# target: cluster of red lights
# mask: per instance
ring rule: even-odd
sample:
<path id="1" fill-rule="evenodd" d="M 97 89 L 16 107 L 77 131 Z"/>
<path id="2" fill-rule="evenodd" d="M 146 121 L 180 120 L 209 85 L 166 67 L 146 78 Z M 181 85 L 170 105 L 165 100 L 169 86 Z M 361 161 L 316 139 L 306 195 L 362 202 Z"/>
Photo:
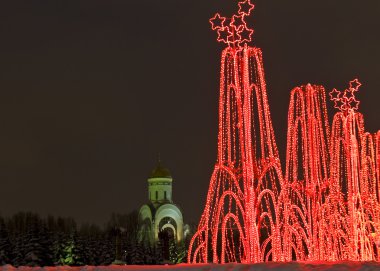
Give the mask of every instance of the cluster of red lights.
<path id="1" fill-rule="evenodd" d="M 358 91 L 361 84 L 358 80 L 359 79 L 355 79 L 349 82 L 349 88 L 344 90 L 343 92 L 336 89 L 333 89 L 329 94 L 331 99 L 334 103 L 334 107 L 342 112 L 346 112 L 349 110 L 358 110 L 358 109 L 360 102 L 356 98 L 354 93 Z"/>
<path id="2" fill-rule="evenodd" d="M 214 17 L 209 20 L 210 21 L 212 30 L 216 30 L 218 35 L 217 40 L 219 42 L 223 42 L 231 46 L 241 45 L 246 42 L 250 42 L 253 33 L 253 29 L 249 28 L 246 23 L 245 17 L 249 15 L 254 7 L 249 0 L 245 0 L 238 3 L 239 9 L 237 14 L 234 14 L 231 18 L 223 17 L 217 12 Z"/>
<path id="3" fill-rule="evenodd" d="M 364 130 L 364 116 L 357 111 L 359 103 L 355 96 L 361 84 L 357 79 L 350 81 L 348 89 L 342 92 L 335 89 L 330 92 L 331 99 L 340 111 L 335 114 L 331 126 L 328 119 L 324 87 L 308 85 L 294 88 L 291 93 L 288 115 L 288 124 L 285 175 L 282 171 L 270 115 L 261 50 L 247 45 L 253 31 L 247 28 L 244 18 L 251 13 L 253 5 L 247 0 L 239 3 L 239 12 L 229 20 L 217 14 L 211 19 L 212 29 L 218 31 L 218 40 L 229 45 L 223 51 L 221 61 L 219 111 L 218 156 L 210 182 L 205 208 L 196 232 L 190 243 L 188 255 L 188 262 L 221 263 L 232 262 L 253 263 L 267 261 L 340 261 L 344 260 L 363 261 L 380 260 L 380 131 L 373 135 Z M 248 39 L 242 37 L 242 31 L 251 31 Z"/>

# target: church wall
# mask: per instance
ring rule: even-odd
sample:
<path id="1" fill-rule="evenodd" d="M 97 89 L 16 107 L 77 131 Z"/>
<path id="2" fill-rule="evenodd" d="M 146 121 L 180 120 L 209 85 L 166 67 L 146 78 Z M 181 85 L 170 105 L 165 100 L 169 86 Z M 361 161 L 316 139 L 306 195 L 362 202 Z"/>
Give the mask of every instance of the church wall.
<path id="1" fill-rule="evenodd" d="M 172 202 L 172 179 L 170 178 L 152 178 L 148 179 L 148 181 L 149 185 L 148 194 L 150 201 L 155 202 L 162 202 L 167 201 Z M 165 191 L 166 193 L 166 200 L 165 197 Z M 157 196 L 158 198 L 155 197 Z"/>

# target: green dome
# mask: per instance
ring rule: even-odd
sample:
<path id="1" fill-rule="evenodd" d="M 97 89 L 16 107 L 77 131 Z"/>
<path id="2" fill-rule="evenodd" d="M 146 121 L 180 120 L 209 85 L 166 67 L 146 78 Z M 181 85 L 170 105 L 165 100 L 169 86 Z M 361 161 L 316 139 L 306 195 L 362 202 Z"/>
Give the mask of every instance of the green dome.
<path id="1" fill-rule="evenodd" d="M 158 163 L 158 164 L 154 170 L 152 172 L 149 178 L 171 178 L 171 174 L 169 170 L 161 165 L 161 163 Z"/>

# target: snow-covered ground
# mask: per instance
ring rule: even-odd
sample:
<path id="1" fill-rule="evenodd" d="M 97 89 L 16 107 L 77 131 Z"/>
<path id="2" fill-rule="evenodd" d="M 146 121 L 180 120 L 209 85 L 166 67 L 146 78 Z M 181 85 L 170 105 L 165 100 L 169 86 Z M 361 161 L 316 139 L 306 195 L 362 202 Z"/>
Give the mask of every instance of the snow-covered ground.
<path id="1" fill-rule="evenodd" d="M 115 266 L 117 265 L 107 266 L 88 266 L 72 267 L 68 266 L 46 267 L 20 267 L 16 268 L 10 265 L 1 266 L 0 271 L 118 271 L 131 270 L 135 271 L 142 270 L 169 270 L 173 271 L 180 270 L 218 271 L 263 271 L 268 270 L 273 271 L 277 270 L 280 271 L 325 271 L 329 270 L 340 271 L 346 270 L 363 271 L 380 271 L 380 262 L 340 262 L 336 263 L 316 262 L 299 262 L 277 263 L 269 262 L 271 263 L 247 264 L 226 264 L 222 265 L 212 264 L 190 264 L 168 265 L 159 265 L 149 266 L 133 265 Z"/>

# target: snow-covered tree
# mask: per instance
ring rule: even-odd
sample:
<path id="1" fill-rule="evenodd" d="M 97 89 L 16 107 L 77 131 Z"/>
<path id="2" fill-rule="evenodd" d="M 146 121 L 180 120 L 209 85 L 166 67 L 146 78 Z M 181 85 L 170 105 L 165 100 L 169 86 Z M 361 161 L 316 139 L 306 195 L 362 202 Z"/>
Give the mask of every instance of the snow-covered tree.
<path id="1" fill-rule="evenodd" d="M 184 242 L 177 243 L 173 240 L 171 240 L 169 248 L 169 259 L 171 263 L 176 264 L 184 262 L 187 255 L 186 247 L 185 246 Z"/>
<path id="2" fill-rule="evenodd" d="M 52 247 L 50 237 L 47 230 L 45 223 L 36 215 L 29 218 L 29 224 L 27 227 L 24 243 L 25 243 L 25 252 L 24 261 L 25 265 L 30 266 L 39 266 L 52 265 L 53 263 Z"/>
<path id="3" fill-rule="evenodd" d="M 12 245 L 10 241 L 10 237 L 3 218 L 0 217 L 0 265 L 10 264 L 13 257 Z"/>

